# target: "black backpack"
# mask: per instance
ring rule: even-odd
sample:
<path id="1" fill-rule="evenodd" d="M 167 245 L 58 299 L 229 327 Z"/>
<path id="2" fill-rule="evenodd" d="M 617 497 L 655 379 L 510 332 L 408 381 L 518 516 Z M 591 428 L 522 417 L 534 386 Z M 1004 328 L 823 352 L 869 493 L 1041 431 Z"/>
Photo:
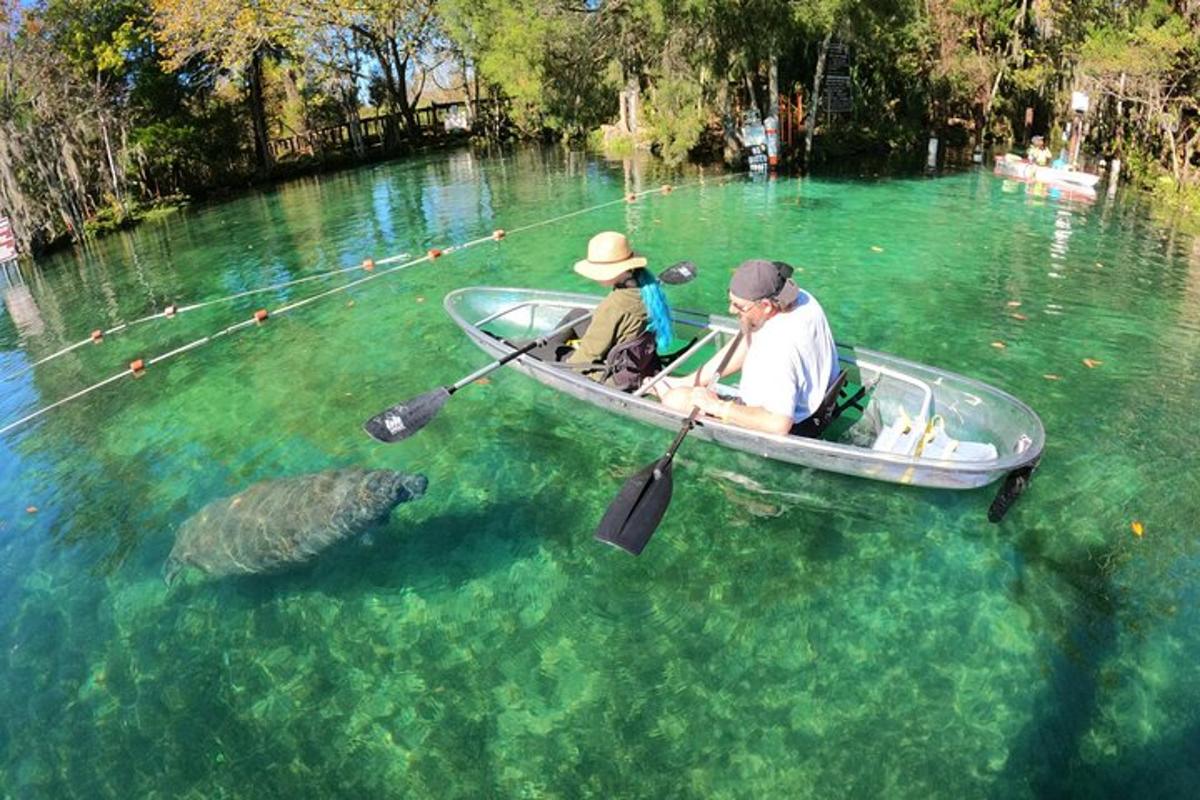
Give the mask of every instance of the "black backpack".
<path id="1" fill-rule="evenodd" d="M 612 385 L 622 391 L 630 392 L 636 390 L 644 379 L 655 375 L 663 367 L 663 361 L 657 351 L 655 334 L 649 330 L 634 338 L 611 348 L 605 360 L 604 382 Z"/>

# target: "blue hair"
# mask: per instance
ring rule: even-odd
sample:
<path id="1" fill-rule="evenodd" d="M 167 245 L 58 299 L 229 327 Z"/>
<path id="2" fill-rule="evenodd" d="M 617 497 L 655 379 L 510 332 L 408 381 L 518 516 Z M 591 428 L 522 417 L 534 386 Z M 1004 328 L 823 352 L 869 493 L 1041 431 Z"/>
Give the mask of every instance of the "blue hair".
<path id="1" fill-rule="evenodd" d="M 660 282 L 650 271 L 644 268 L 639 268 L 634 271 L 639 290 L 649 318 L 648 329 L 654 333 L 658 351 L 665 351 L 669 349 L 674 338 L 672 321 L 669 307 Z"/>

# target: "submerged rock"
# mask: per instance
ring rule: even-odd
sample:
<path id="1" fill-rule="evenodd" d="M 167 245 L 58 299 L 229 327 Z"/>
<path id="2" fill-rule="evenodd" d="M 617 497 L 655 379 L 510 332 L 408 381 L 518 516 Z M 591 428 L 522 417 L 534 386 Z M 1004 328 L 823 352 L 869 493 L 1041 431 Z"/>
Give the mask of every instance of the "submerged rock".
<path id="1" fill-rule="evenodd" d="M 273 572 L 304 562 L 334 543 L 364 531 L 384 521 L 396 505 L 422 497 L 427 485 L 426 477 L 392 471 L 351 468 L 256 483 L 237 495 L 212 501 L 181 525 L 163 571 L 164 579 L 170 586 L 186 566 L 193 566 L 214 577 Z"/>

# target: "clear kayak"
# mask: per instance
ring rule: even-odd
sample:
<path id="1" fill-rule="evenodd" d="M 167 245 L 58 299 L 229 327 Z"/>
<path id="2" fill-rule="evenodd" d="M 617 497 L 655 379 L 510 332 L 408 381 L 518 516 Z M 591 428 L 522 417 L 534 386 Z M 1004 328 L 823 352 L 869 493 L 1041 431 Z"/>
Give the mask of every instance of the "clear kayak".
<path id="1" fill-rule="evenodd" d="M 701 416 L 691 436 L 747 453 L 807 467 L 893 483 L 955 489 L 972 489 L 1006 478 L 989 515 L 996 522 L 1025 487 L 1044 447 L 1044 428 L 1037 414 L 1014 396 L 975 380 L 880 352 L 839 344 L 839 355 L 850 386 L 861 388 L 852 412 L 817 438 L 757 432 Z M 600 296 L 517 288 L 469 287 L 450 292 L 443 303 L 447 312 L 478 347 L 497 359 L 509 354 L 523 344 L 558 331 L 569 311 L 594 309 Z M 564 366 L 525 354 L 510 365 L 547 386 L 626 417 L 676 431 L 687 416 L 661 405 L 646 385 L 630 394 L 594 381 Z M 739 331 L 733 318 L 673 309 L 677 337 L 691 344 L 658 377 L 693 370 Z M 736 397 L 738 386 L 727 378 L 717 389 L 723 394 Z"/>
<path id="2" fill-rule="evenodd" d="M 995 174 L 1018 179 L 1068 187 L 1076 191 L 1093 191 L 1100 179 L 1099 175 L 1074 170 L 1041 166 L 1012 155 L 996 155 L 995 160 Z"/>

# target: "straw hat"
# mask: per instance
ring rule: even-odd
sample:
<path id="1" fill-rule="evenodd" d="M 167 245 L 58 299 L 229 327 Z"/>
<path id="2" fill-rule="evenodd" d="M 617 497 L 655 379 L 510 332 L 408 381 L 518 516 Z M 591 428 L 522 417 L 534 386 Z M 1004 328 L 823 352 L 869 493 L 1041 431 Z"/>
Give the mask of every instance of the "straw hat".
<path id="1" fill-rule="evenodd" d="M 611 280 L 626 271 L 645 266 L 648 260 L 633 253 L 625 234 L 609 231 L 597 234 L 589 240 L 586 259 L 575 263 L 574 270 L 579 274 L 596 281 L 604 281 Z"/>

